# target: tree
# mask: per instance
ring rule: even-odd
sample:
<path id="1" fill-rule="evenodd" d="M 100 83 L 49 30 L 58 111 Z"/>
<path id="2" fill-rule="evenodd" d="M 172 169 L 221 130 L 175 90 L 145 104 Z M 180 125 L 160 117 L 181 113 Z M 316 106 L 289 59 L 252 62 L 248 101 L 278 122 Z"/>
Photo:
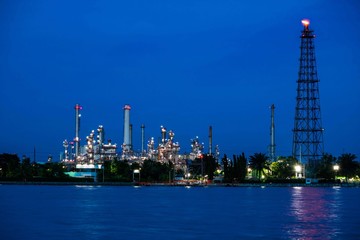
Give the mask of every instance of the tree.
<path id="1" fill-rule="evenodd" d="M 153 182 L 155 180 L 153 175 L 155 171 L 156 167 L 155 165 L 155 161 L 150 160 L 148 159 L 149 160 L 144 160 L 141 172 L 142 178 L 147 182 Z"/>
<path id="2" fill-rule="evenodd" d="M 149 159 L 144 161 L 142 166 L 141 169 L 141 178 L 148 182 L 150 182 L 169 181 L 169 176 L 173 170 L 171 165 L 170 164 L 158 162 Z"/>
<path id="3" fill-rule="evenodd" d="M 110 165 L 110 176 L 107 174 L 109 174 L 109 169 L 106 165 L 105 168 L 105 176 L 109 176 L 109 177 L 111 180 L 122 181 L 127 182 L 132 181 L 132 170 L 133 170 L 130 166 L 127 161 L 120 161 L 116 159 L 113 159 Z M 134 167 L 138 166 L 138 164 L 135 166 L 132 167 Z M 136 163 L 132 164 L 134 165 Z"/>
<path id="4" fill-rule="evenodd" d="M 322 158 L 317 166 L 316 172 L 318 178 L 322 178 L 330 180 L 330 179 L 333 180 L 335 176 L 334 167 L 334 166 L 336 162 L 336 158 L 334 157 L 330 154 L 324 154 Z"/>
<path id="5" fill-rule="evenodd" d="M 265 176 L 268 174 L 264 171 L 266 170 L 270 171 L 270 163 L 268 158 L 265 154 L 261 153 L 255 153 L 254 155 L 250 156 L 249 165 L 253 172 L 254 170 L 255 177 L 260 180 L 263 175 Z"/>
<path id="6" fill-rule="evenodd" d="M 230 159 L 228 159 L 226 154 L 224 154 L 224 156 L 221 161 L 222 161 L 222 162 L 224 173 L 223 181 L 227 183 L 230 182 L 232 182 L 233 178 L 232 171 L 232 165 L 231 161 L 228 160 Z"/>
<path id="7" fill-rule="evenodd" d="M 298 161 L 294 158 L 291 156 L 289 157 L 279 157 L 277 161 L 271 163 L 270 168 L 272 177 L 278 178 L 281 179 L 289 179 L 294 177 L 295 175 L 295 167 L 298 163 Z"/>
<path id="8" fill-rule="evenodd" d="M 64 164 L 55 162 L 47 162 L 40 167 L 43 168 L 43 169 L 41 177 L 52 180 L 57 179 L 65 178 L 68 176 L 63 172 L 65 172 L 65 168 Z"/>
<path id="9" fill-rule="evenodd" d="M 346 183 L 348 180 L 348 178 L 354 177 L 356 174 L 357 170 L 359 167 L 359 163 L 355 161 L 357 157 L 356 156 L 355 154 L 348 153 L 342 154 L 338 159 L 338 161 L 340 169 L 340 174 L 346 177 Z"/>
<path id="10" fill-rule="evenodd" d="M 245 180 L 247 172 L 247 160 L 244 153 L 241 153 L 243 154 L 236 156 L 237 155 L 233 155 L 233 175 L 234 179 L 235 179 L 240 182 Z"/>
<path id="11" fill-rule="evenodd" d="M 33 173 L 32 166 L 30 162 L 30 158 L 25 156 L 24 155 L 22 160 L 21 167 L 21 174 L 24 181 L 28 181 L 27 180 L 32 178 L 33 177 Z"/>
<path id="12" fill-rule="evenodd" d="M 199 157 L 194 159 L 191 164 L 191 172 L 193 176 L 199 176 L 203 177 L 207 175 L 209 180 L 213 180 L 214 174 L 214 173 L 216 170 L 218 165 L 214 156 L 206 154 L 204 154 Z"/>
<path id="13" fill-rule="evenodd" d="M 214 156 L 206 154 L 207 155 L 203 155 L 203 159 L 202 160 L 203 162 L 204 174 L 207 175 L 209 180 L 213 180 L 214 176 L 214 172 L 216 171 L 217 167 L 217 163 L 215 158 L 214 157 Z"/>
<path id="14" fill-rule="evenodd" d="M 19 157 L 15 154 L 11 154 L 3 153 L 5 154 L 0 154 L 0 169 L 1 167 L 0 173 L 1 171 L 0 175 L 5 178 L 20 178 L 20 161 Z"/>

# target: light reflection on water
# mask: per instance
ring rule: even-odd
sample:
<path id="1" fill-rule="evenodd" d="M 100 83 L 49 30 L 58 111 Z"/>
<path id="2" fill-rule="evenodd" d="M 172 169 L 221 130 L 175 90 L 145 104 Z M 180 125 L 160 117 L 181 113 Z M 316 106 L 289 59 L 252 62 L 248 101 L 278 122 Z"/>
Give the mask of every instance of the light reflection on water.
<path id="1" fill-rule="evenodd" d="M 294 222 L 290 223 L 285 227 L 288 231 L 289 237 L 297 239 L 335 239 L 340 232 L 340 230 L 337 226 L 340 216 L 339 208 L 341 204 L 339 197 L 339 193 L 340 189 L 335 189 L 329 194 L 329 188 L 301 187 L 293 187 L 291 194 L 291 206 L 289 214 L 290 216 L 294 217 Z"/>
<path id="2" fill-rule="evenodd" d="M 358 215 L 360 208 L 358 202 L 360 195 L 360 188 L 268 187 L 242 187 L 238 188 L 212 187 L 142 187 L 90 186 L 13 186 L 1 185 L 0 190 L 0 239 L 118 239 L 267 239 L 360 239 L 360 221 Z"/>

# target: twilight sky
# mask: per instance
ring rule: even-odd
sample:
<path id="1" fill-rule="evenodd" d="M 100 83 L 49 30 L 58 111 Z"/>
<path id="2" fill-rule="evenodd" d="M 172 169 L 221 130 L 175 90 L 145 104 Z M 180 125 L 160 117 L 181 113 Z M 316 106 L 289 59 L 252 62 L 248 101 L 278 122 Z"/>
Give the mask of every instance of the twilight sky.
<path id="1" fill-rule="evenodd" d="M 129 1 L 61 0 L 3 0 L 0 4 L 0 124 L 2 128 L 0 140 L 0 153 L 15 153 L 32 157 L 35 145 L 38 161 L 45 161 L 49 153 L 58 161 L 63 139 L 71 140 L 75 134 L 74 105 L 78 103 L 83 106 L 80 135 L 84 143 L 85 137 L 100 124 L 104 126 L 106 137 L 119 145 L 123 143 L 123 105 L 129 103 L 132 107 L 130 116 L 133 127 L 133 142 L 135 151 L 141 147 L 140 124 L 146 124 L 146 139 L 153 136 L 157 140 L 160 135 L 160 124 L 175 132 L 175 140 L 181 144 L 181 152 L 190 152 L 190 138 L 198 136 L 208 149 L 208 126 L 213 125 L 213 145 L 218 144 L 222 155 L 239 154 L 243 151 L 248 156 L 256 152 L 267 152 L 270 139 L 270 105 L 275 103 L 276 155 L 291 155 L 295 108 L 296 84 L 299 66 L 301 19 L 308 18 L 317 37 L 315 41 L 318 75 L 320 80 L 320 90 L 325 152 L 338 156 L 345 151 L 360 155 L 360 3 L 356 0 L 343 1 L 329 0 L 284 0 L 224 1 L 206 0 L 176 1 L 160 0 L 156 1 L 138 0 Z"/>

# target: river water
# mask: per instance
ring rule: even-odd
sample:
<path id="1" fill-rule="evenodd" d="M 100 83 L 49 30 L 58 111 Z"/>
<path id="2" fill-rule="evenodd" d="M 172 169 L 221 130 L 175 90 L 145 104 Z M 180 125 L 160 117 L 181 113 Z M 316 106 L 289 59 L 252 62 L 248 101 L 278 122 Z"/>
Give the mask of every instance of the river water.
<path id="1" fill-rule="evenodd" d="M 184 187 L 74 186 L 5 185 L 0 185 L 0 239 L 155 239 L 345 239 L 360 239 L 360 188 L 323 187 Z"/>

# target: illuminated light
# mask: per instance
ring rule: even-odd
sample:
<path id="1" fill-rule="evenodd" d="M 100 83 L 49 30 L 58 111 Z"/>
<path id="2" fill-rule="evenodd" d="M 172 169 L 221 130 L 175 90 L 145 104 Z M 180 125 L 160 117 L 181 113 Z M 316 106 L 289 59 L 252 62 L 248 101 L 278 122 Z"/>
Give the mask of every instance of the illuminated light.
<path id="1" fill-rule="evenodd" d="M 310 22 L 310 20 L 306 19 L 304 19 L 301 21 L 305 28 L 306 27 L 307 28 L 309 26 Z"/>
<path id="2" fill-rule="evenodd" d="M 299 165 L 297 165 L 294 167 L 296 172 L 298 173 L 301 172 L 301 166 Z"/>
<path id="3" fill-rule="evenodd" d="M 125 105 L 124 108 L 124 110 L 131 110 L 131 109 L 130 105 Z"/>

